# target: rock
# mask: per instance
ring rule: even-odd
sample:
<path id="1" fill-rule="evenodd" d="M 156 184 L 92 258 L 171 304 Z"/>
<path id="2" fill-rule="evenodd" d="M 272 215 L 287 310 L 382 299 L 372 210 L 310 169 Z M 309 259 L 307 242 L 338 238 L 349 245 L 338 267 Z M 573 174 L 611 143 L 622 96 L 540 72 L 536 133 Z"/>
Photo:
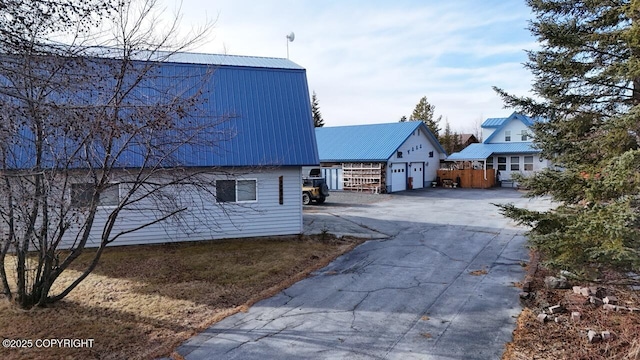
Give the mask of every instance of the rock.
<path id="1" fill-rule="evenodd" d="M 617 297 L 613 296 L 608 296 L 604 298 L 603 299 L 603 303 L 606 304 L 610 304 L 614 305 L 618 303 L 618 301 Z"/>
<path id="2" fill-rule="evenodd" d="M 527 299 L 529 299 L 531 294 L 528 292 L 520 292 L 519 297 L 524 300 Z"/>
<path id="3" fill-rule="evenodd" d="M 592 343 L 598 342 L 601 340 L 601 336 L 596 332 L 592 330 L 589 330 L 587 334 L 589 342 Z"/>
<path id="4" fill-rule="evenodd" d="M 592 288 L 591 289 L 593 294 L 597 297 L 602 299 L 602 298 L 606 297 L 606 289 L 601 287 L 594 287 Z M 594 289 L 596 290 L 593 290 Z"/>
<path id="5" fill-rule="evenodd" d="M 548 312 L 551 314 L 555 314 L 562 313 L 565 309 L 560 305 L 555 305 L 548 308 Z"/>
<path id="6" fill-rule="evenodd" d="M 611 335 L 610 331 L 602 331 L 600 335 L 601 335 L 602 340 L 606 341 L 610 339 L 612 335 Z"/>
<path id="7" fill-rule="evenodd" d="M 599 306 L 603 304 L 603 301 L 599 298 L 594 296 L 590 296 L 589 299 L 590 303 L 594 305 Z"/>
<path id="8" fill-rule="evenodd" d="M 544 323 L 547 319 L 548 315 L 543 313 L 542 313 L 537 316 L 537 320 L 542 323 Z"/>
<path id="9" fill-rule="evenodd" d="M 582 294 L 582 290 L 583 288 L 579 286 L 573 286 L 572 289 L 574 294 Z"/>
<path id="10" fill-rule="evenodd" d="M 586 287 L 582 287 L 581 290 L 581 294 L 586 297 L 588 297 L 593 294 L 593 293 L 590 288 Z"/>
<path id="11" fill-rule="evenodd" d="M 522 291 L 525 292 L 530 293 L 532 290 L 532 286 L 531 281 L 525 281 L 522 286 Z"/>
<path id="12" fill-rule="evenodd" d="M 610 304 L 604 304 L 603 307 L 604 310 L 610 311 L 616 311 L 618 310 L 618 306 Z"/>
<path id="13" fill-rule="evenodd" d="M 566 278 L 561 278 L 550 276 L 548 276 L 544 278 L 545 286 L 549 289 L 566 289 L 570 288 L 569 284 Z"/>
<path id="14" fill-rule="evenodd" d="M 571 320 L 574 322 L 579 322 L 581 318 L 581 316 L 580 312 L 572 312 L 571 315 Z"/>

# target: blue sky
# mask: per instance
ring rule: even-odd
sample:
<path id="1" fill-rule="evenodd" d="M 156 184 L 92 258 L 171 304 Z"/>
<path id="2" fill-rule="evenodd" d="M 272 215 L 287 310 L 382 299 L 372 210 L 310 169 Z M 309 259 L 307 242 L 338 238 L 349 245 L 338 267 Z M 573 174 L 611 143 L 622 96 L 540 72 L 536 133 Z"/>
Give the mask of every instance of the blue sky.
<path id="1" fill-rule="evenodd" d="M 528 95 L 533 76 L 521 65 L 527 60 L 524 50 L 538 47 L 526 28 L 531 15 L 523 0 L 397 1 L 218 0 L 185 0 L 182 4 L 183 26 L 202 24 L 208 19 L 217 19 L 212 34 L 193 51 L 274 57 L 286 57 L 287 33 L 295 32 L 295 41 L 289 44 L 290 59 L 306 68 L 310 91 L 316 91 L 323 117 L 327 126 L 395 122 L 403 115 L 409 116 L 418 100 L 424 95 L 436 108 L 436 114 L 448 119 L 454 131 L 470 131 L 481 118 L 508 116 L 514 110 L 504 109 L 501 99 L 491 90 L 494 85 L 520 95 Z M 166 0 L 169 10 L 176 6 L 170 0 Z"/>

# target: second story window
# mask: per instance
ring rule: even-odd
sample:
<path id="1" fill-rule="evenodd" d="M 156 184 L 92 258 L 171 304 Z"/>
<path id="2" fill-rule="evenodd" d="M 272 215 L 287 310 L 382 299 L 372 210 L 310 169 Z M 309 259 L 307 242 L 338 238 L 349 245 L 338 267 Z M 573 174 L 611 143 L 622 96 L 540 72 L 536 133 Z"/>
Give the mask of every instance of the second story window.
<path id="1" fill-rule="evenodd" d="M 528 141 L 529 136 L 527 131 L 526 130 L 522 130 L 521 135 L 521 140 L 524 141 Z"/>
<path id="2" fill-rule="evenodd" d="M 510 142 L 511 140 L 511 131 L 509 130 L 505 130 L 505 142 Z"/>

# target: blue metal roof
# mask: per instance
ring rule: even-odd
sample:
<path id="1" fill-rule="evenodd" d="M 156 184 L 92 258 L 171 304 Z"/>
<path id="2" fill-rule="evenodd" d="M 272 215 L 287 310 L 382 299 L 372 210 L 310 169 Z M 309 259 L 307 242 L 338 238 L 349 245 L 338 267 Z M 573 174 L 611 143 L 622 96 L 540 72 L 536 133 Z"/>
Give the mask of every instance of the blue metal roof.
<path id="1" fill-rule="evenodd" d="M 175 63 L 226 66 L 234 66 L 260 68 L 285 69 L 289 69 L 304 70 L 304 68 L 288 59 L 280 58 L 249 56 L 184 52 L 173 53 L 162 51 L 149 51 L 141 50 L 129 55 L 134 59 L 140 61 L 156 61 L 166 63 Z M 99 58 L 103 58 L 118 59 L 122 57 L 122 49 L 106 47 L 93 47 L 86 49 L 86 53 Z"/>
<path id="2" fill-rule="evenodd" d="M 484 121 L 481 127 L 486 128 L 495 128 L 504 126 L 513 120 L 518 120 L 522 121 L 525 125 L 529 126 L 533 125 L 535 121 L 540 121 L 540 118 L 533 118 L 514 112 L 509 117 L 503 118 L 489 118 Z"/>
<path id="3" fill-rule="evenodd" d="M 492 144 L 482 143 L 477 143 L 471 144 L 459 152 L 454 153 L 447 157 L 446 161 L 461 161 L 484 160 L 493 155 L 506 154 L 531 154 L 540 153 L 540 150 L 533 147 L 533 143 L 529 142 L 515 142 L 511 143 L 496 143 Z"/>
<path id="4" fill-rule="evenodd" d="M 189 95 L 201 91 L 201 100 L 195 104 L 197 116 L 175 120 L 193 129 L 206 125 L 209 129 L 198 134 L 200 141 L 195 145 L 182 144 L 163 165 L 170 166 L 204 167 L 213 166 L 292 166 L 315 165 L 319 162 L 311 111 L 306 74 L 304 69 L 286 59 L 277 59 L 199 54 L 176 54 L 172 62 L 160 63 L 152 78 L 142 82 L 132 96 L 134 101 L 145 102 L 143 105 L 152 107 L 172 96 Z M 30 167 L 33 162 L 33 135 L 23 128 L 15 159 L 9 161 L 14 168 Z M 48 167 L 57 167 L 63 161 L 66 153 L 71 151 L 64 146 L 68 139 L 63 135 L 54 135 L 48 140 L 51 145 L 51 153 L 46 155 Z M 118 158 L 116 167 L 142 167 L 144 150 L 141 146 L 132 146 L 130 141 L 126 149 Z M 196 132 L 165 130 L 156 130 L 161 133 L 159 141 L 180 145 L 184 137 Z M 126 135 L 115 145 L 125 148 Z M 96 153 L 105 151 L 97 147 Z M 111 154 L 117 154 L 117 147 Z"/>
<path id="5" fill-rule="evenodd" d="M 486 128 L 493 128 L 501 126 L 507 119 L 508 118 L 488 118 L 482 123 L 481 127 Z"/>
<path id="6" fill-rule="evenodd" d="M 431 141 L 442 153 L 446 153 L 435 137 L 421 121 L 402 122 L 379 124 L 316 128 L 316 135 L 319 157 L 321 162 L 350 162 L 357 161 L 378 162 L 387 161 L 417 128 L 423 129 Z"/>

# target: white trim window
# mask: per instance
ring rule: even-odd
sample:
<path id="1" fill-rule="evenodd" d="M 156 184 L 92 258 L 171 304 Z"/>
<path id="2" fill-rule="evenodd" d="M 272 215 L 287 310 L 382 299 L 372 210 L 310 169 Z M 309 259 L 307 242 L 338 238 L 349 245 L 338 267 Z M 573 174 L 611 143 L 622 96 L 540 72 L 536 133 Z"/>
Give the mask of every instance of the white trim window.
<path id="1" fill-rule="evenodd" d="M 511 156 L 510 159 L 510 170 L 513 171 L 519 171 L 520 169 L 520 157 L 518 156 Z"/>
<path id="2" fill-rule="evenodd" d="M 70 197 L 71 206 L 75 208 L 89 207 L 95 187 L 94 183 L 75 183 L 71 184 Z M 118 206 L 120 199 L 120 183 L 112 183 L 99 194 L 98 207 Z"/>
<path id="3" fill-rule="evenodd" d="M 533 171 L 533 165 L 534 163 L 533 158 L 535 157 L 531 156 L 524 156 L 524 171 Z"/>
<path id="4" fill-rule="evenodd" d="M 505 130 L 504 135 L 505 133 L 505 142 L 510 142 L 511 140 L 511 131 L 509 130 Z"/>
<path id="5" fill-rule="evenodd" d="M 507 164 L 507 157 L 501 156 L 500 156 L 497 158 L 498 168 L 499 171 L 506 171 L 507 167 L 506 162 Z"/>
<path id="6" fill-rule="evenodd" d="M 244 179 L 240 180 L 236 179 L 237 180 L 216 180 L 216 199 L 218 203 L 231 202 L 231 203 L 250 202 L 257 202 L 257 179 Z"/>

